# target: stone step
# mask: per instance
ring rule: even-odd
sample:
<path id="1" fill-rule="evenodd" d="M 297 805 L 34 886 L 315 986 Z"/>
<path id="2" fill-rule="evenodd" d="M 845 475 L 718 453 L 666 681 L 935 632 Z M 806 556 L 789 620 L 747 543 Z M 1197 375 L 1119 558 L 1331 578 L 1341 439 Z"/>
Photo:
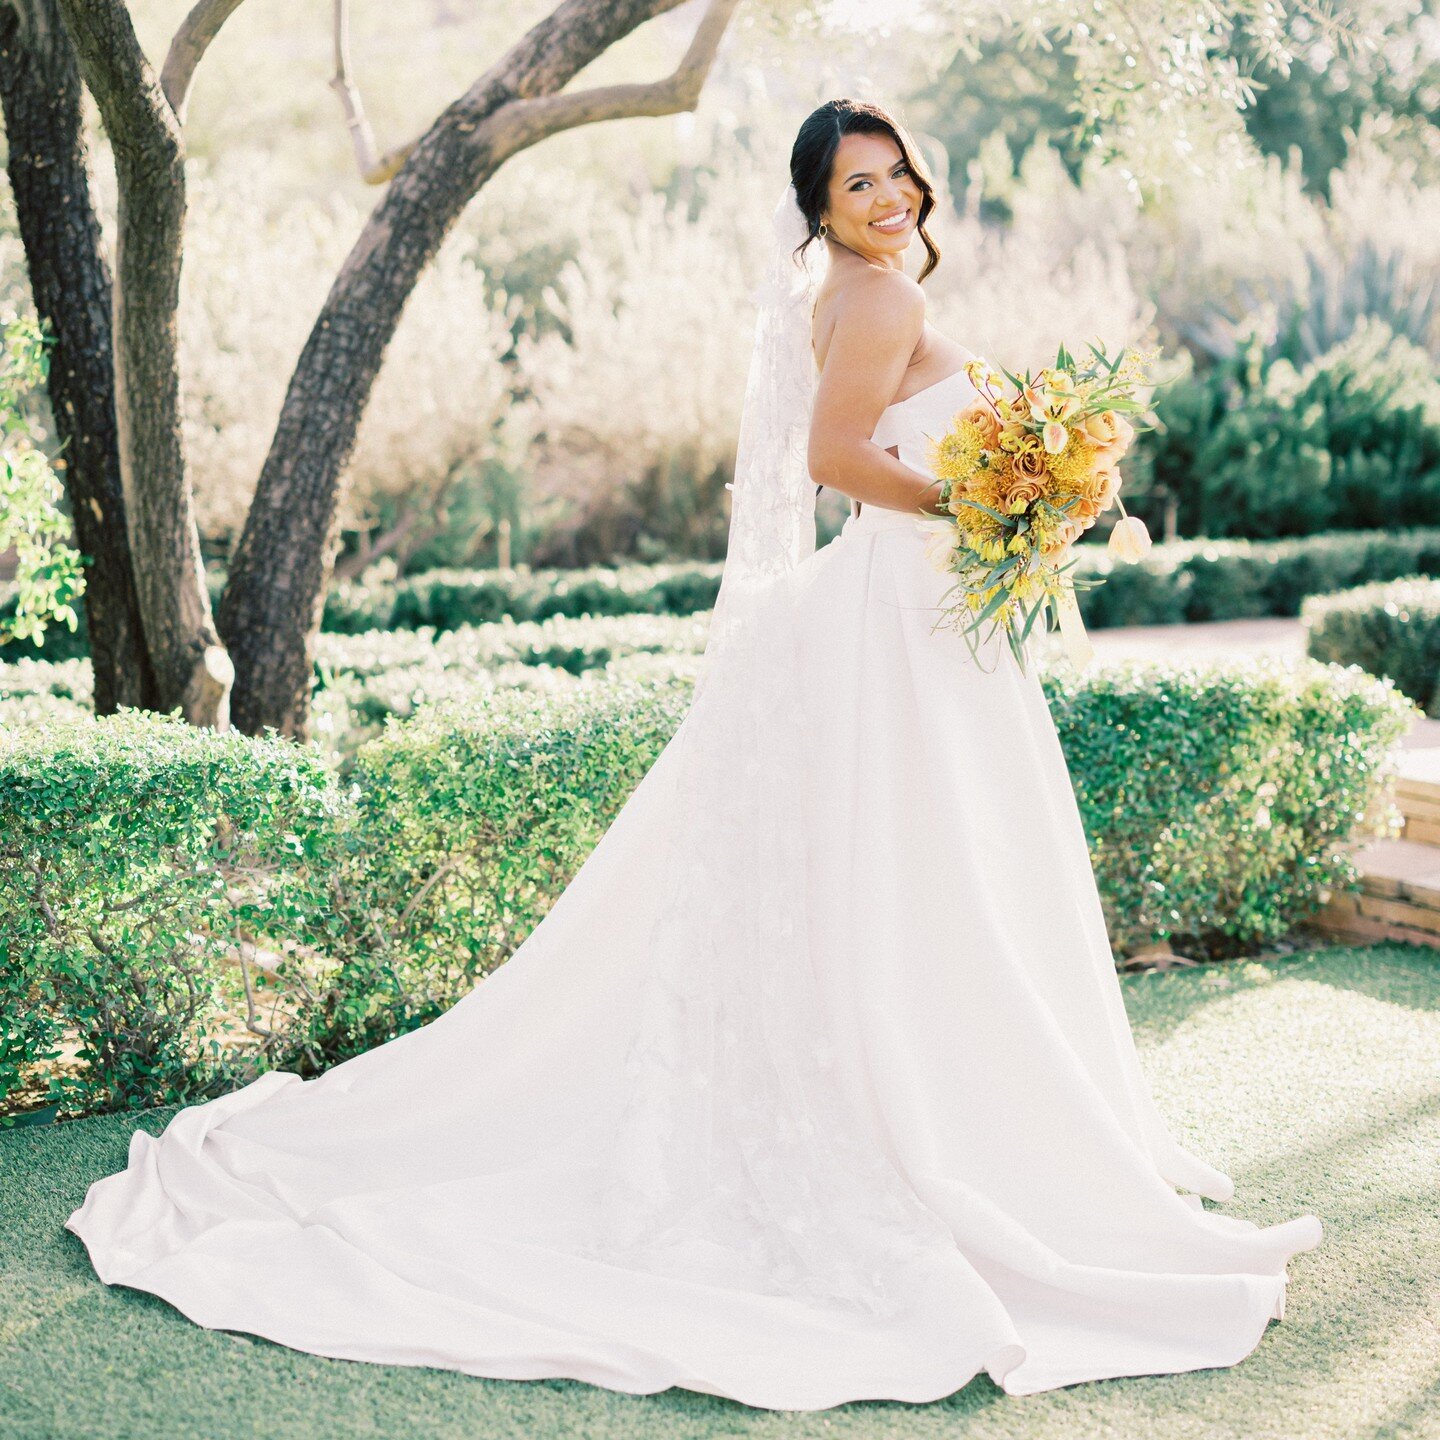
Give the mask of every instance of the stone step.
<path id="1" fill-rule="evenodd" d="M 1408 837 L 1372 841 L 1358 848 L 1354 857 L 1362 878 L 1359 894 L 1334 894 L 1313 922 L 1316 928 L 1338 937 L 1362 941 L 1405 940 L 1440 948 L 1440 846 Z"/>
<path id="2" fill-rule="evenodd" d="M 1403 839 L 1427 846 L 1440 847 L 1440 749 L 1429 744 L 1401 750 L 1399 755 L 1393 787 L 1394 799 L 1404 818 Z"/>

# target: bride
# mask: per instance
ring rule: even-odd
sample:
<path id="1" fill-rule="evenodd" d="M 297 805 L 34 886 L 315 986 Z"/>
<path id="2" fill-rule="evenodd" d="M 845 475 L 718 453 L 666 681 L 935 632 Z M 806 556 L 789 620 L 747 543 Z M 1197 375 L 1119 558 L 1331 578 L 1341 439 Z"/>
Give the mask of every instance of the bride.
<path id="1" fill-rule="evenodd" d="M 972 353 L 926 324 L 923 289 L 900 266 L 917 234 L 933 269 L 932 185 L 905 130 L 878 107 L 837 99 L 807 117 L 796 140 L 760 310 L 738 452 L 726 570 L 693 703 L 674 736 L 562 895 L 513 957 L 438 1020 L 306 1081 L 283 1071 L 175 1115 L 158 1139 L 136 1130 L 125 1170 L 96 1181 L 69 1220 L 103 1281 L 156 1293 L 200 1325 L 246 1332 L 321 1355 L 522 1379 L 563 1376 L 637 1394 L 678 1386 L 772 1409 L 819 1409 L 862 1398 L 926 1401 L 950 1394 L 982 1370 L 1013 1396 L 1099 1379 L 1234 1365 L 1283 1313 L 1289 1257 L 1321 1241 L 1313 1215 L 1263 1227 L 1203 1207 L 1232 1197 L 1231 1179 L 1176 1143 L 1153 1102 L 1130 1032 L 1070 778 L 1038 677 L 999 642 L 977 656 L 933 620 L 947 580 L 926 561 L 927 515 L 937 508 L 923 440 L 975 394 L 960 368 Z M 851 496 L 853 510 L 836 540 L 815 548 L 815 479 Z"/>

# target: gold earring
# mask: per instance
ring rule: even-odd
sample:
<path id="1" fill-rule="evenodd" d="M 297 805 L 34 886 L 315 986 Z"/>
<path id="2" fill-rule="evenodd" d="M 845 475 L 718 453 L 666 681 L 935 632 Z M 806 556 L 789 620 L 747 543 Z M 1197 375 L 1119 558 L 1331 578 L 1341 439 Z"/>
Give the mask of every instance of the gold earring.
<path id="1" fill-rule="evenodd" d="M 828 234 L 829 227 L 826 223 L 822 221 L 819 227 L 818 234 L 821 239 L 825 238 Z"/>

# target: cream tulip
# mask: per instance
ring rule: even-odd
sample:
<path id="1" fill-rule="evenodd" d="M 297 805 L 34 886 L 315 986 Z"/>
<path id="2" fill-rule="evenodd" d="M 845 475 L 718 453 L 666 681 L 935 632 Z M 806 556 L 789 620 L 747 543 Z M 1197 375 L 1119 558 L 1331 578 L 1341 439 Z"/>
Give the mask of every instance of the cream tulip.
<path id="1" fill-rule="evenodd" d="M 1152 541 L 1144 522 L 1136 516 L 1127 516 L 1116 523 L 1110 534 L 1108 544 L 1109 552 L 1126 563 L 1135 563 L 1152 547 Z"/>

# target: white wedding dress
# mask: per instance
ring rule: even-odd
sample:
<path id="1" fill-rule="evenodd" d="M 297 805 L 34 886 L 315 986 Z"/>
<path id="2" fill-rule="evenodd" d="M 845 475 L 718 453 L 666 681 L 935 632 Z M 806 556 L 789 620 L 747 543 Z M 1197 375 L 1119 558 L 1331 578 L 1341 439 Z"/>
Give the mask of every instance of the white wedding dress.
<path id="1" fill-rule="evenodd" d="M 316 1354 L 512 1378 L 567 1377 L 638 1394 L 679 1386 L 767 1408 L 817 1409 L 864 1397 L 924 1401 L 951 1394 L 982 1370 L 1013 1396 L 1091 1380 L 1234 1365 L 1283 1312 L 1289 1257 L 1321 1242 L 1321 1223 L 1309 1214 L 1264 1228 L 1202 1207 L 1232 1197 L 1231 1179 L 1175 1143 L 1154 1103 L 1133 1044 L 1067 766 L 1034 666 L 1024 674 L 1002 642 L 974 661 L 958 635 L 932 626 L 946 580 L 928 561 L 919 517 L 865 506 L 774 589 L 752 644 L 734 648 L 702 683 L 681 726 L 572 882 L 516 955 L 437 1021 L 307 1081 L 282 1072 L 176 1115 L 159 1138 L 133 1134 L 127 1170 L 97 1181 L 69 1220 L 103 1280 L 159 1294 L 201 1325 L 252 1333 Z M 887 408 L 874 439 L 925 471 L 924 437 L 974 394 L 961 374 Z"/>

